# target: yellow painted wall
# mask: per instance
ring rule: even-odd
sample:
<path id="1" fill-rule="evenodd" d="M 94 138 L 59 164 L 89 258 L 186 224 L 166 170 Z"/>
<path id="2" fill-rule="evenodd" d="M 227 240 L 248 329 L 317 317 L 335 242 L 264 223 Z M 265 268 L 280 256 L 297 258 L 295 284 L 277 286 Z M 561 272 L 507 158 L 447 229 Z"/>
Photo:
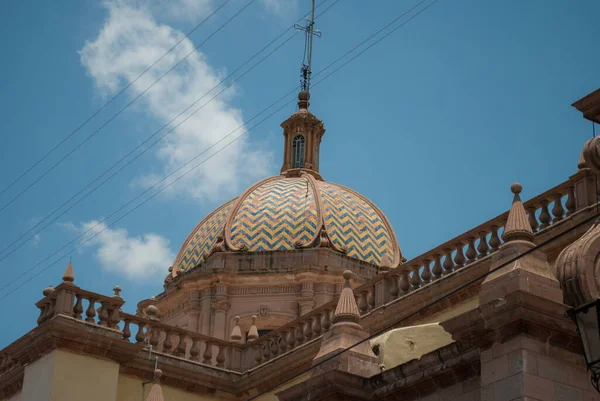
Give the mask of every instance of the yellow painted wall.
<path id="1" fill-rule="evenodd" d="M 22 394 L 20 401 L 111 401 L 116 399 L 119 365 L 114 362 L 81 355 L 59 350 L 55 350 L 37 361 L 26 367 Z"/>
<path id="2" fill-rule="evenodd" d="M 35 401 L 33 400 L 45 401 L 50 400 L 52 383 L 53 372 L 55 361 L 55 352 L 51 352 L 34 362 L 26 366 L 24 370 L 24 378 L 20 401 Z"/>
<path id="3" fill-rule="evenodd" d="M 116 401 L 145 401 L 152 386 L 152 382 L 142 387 L 143 383 L 141 379 L 134 377 L 121 374 L 118 380 L 118 387 Z M 161 385 L 165 401 L 221 401 L 228 398 L 224 397 L 219 397 L 204 395 L 199 395 L 164 385 Z"/>

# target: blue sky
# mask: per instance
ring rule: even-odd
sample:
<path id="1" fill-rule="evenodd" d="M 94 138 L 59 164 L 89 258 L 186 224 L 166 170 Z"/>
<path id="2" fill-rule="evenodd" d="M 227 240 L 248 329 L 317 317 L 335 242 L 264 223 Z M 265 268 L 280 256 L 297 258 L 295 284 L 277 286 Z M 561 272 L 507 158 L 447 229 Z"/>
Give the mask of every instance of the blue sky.
<path id="1" fill-rule="evenodd" d="M 584 141 L 591 136 L 592 128 L 570 104 L 600 86 L 598 44 L 600 3 L 594 0 L 481 2 L 474 0 L 441 0 L 374 47 L 312 89 L 312 111 L 325 122 L 326 131 L 321 150 L 321 171 L 327 180 L 349 186 L 370 198 L 384 211 L 393 225 L 403 252 L 409 259 L 509 208 L 511 182 L 523 183 L 525 199 L 556 185 L 575 172 L 578 155 Z M 71 254 L 78 286 L 109 295 L 114 285 L 120 284 L 130 312 L 138 301 L 159 293 L 169 265 L 187 235 L 206 214 L 262 177 L 278 174 L 282 156 L 281 123 L 296 107 L 288 105 L 181 180 L 79 248 L 76 237 L 164 176 L 251 118 L 297 85 L 304 38 L 300 33 L 103 186 L 19 248 L 0 253 L 0 271 L 6 284 L 16 281 L 0 291 L 0 315 L 13 317 L 0 334 L 0 348 L 34 327 L 38 312 L 34 306 L 45 286 L 58 284 Z M 2 135 L 0 139 L 0 188 L 5 187 L 105 103 L 223 2 L 216 0 L 179 0 L 166 3 L 155 0 L 73 0 L 29 5 L 20 1 L 0 5 L 0 39 L 4 62 L 0 64 L 0 108 L 2 112 Z M 309 0 L 257 0 L 78 150 L 74 148 L 245 5 L 249 0 L 231 0 L 200 28 L 25 177 L 0 196 L 1 208 L 63 157 L 67 159 L 0 212 L 0 246 L 5 248 L 216 84 L 309 10 Z M 376 1 L 340 0 L 316 21 L 324 37 L 315 41 L 314 68 L 315 73 L 419 1 Z M 72 240 L 72 244 L 45 263 L 40 262 Z M 322 9 L 335 1 L 327 0 Z"/>

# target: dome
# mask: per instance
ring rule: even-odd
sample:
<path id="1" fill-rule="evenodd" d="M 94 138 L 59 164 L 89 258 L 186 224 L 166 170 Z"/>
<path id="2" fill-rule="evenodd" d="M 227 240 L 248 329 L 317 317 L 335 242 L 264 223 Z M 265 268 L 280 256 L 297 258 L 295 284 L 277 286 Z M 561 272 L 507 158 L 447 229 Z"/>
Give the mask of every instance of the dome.
<path id="1" fill-rule="evenodd" d="M 323 181 L 310 174 L 302 174 L 296 177 L 278 176 L 265 179 L 248 188 L 242 195 L 220 206 L 199 223 L 185 241 L 177 256 L 173 266 L 173 275 L 193 269 L 206 258 L 218 247 L 222 251 L 240 251 L 247 252 L 280 251 L 323 246 L 328 246 L 353 258 L 376 265 L 396 266 L 401 261 L 401 254 L 394 232 L 384 214 L 364 196 L 344 186 Z"/>

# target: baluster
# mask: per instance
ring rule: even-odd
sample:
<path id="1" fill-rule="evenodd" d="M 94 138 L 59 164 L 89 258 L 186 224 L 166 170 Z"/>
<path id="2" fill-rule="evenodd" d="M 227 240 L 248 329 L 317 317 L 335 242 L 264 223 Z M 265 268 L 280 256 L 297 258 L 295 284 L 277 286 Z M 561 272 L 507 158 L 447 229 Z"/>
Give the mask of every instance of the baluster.
<path id="1" fill-rule="evenodd" d="M 419 288 L 421 284 L 421 280 L 419 272 L 420 268 L 420 265 L 413 265 L 412 268 L 413 270 L 410 282 L 413 288 L 415 289 Z"/>
<path id="2" fill-rule="evenodd" d="M 454 264 L 452 260 L 452 254 L 451 256 L 452 250 L 450 249 L 445 249 L 445 257 L 443 265 L 444 270 L 444 274 L 448 274 L 452 272 L 454 267 Z"/>
<path id="3" fill-rule="evenodd" d="M 199 340 L 197 337 L 193 337 L 195 338 L 192 338 L 192 345 L 190 349 L 190 359 L 193 361 L 199 362 L 199 357 L 200 351 L 199 344 Z"/>
<path id="4" fill-rule="evenodd" d="M 313 321 L 312 325 L 314 336 L 315 338 L 322 334 L 321 321 L 321 314 L 316 314 Z"/>
<path id="5" fill-rule="evenodd" d="M 375 306 L 375 289 L 376 288 L 372 287 L 369 292 L 367 296 L 367 303 L 368 301 L 369 310 L 372 310 Z"/>
<path id="6" fill-rule="evenodd" d="M 390 274 L 389 278 L 391 282 L 390 291 L 390 295 L 392 299 L 396 299 L 398 297 L 399 293 L 398 280 L 396 276 L 392 274 Z"/>
<path id="7" fill-rule="evenodd" d="M 106 301 L 102 301 L 104 302 L 101 302 L 101 306 L 100 311 L 98 315 L 100 325 L 105 327 L 109 327 L 109 316 L 108 311 L 109 305 Z"/>
<path id="8" fill-rule="evenodd" d="M 468 243 L 467 252 L 466 250 L 465 256 L 467 257 L 467 261 L 466 263 L 467 265 L 472 263 L 476 260 L 477 254 L 475 248 L 475 237 L 468 237 L 467 241 Z"/>
<path id="9" fill-rule="evenodd" d="M 205 342 L 206 346 L 205 350 L 203 354 L 203 358 L 202 363 L 210 365 L 212 365 L 212 346 L 210 342 L 207 341 Z"/>
<path id="10" fill-rule="evenodd" d="M 160 330 L 158 327 L 150 327 L 150 337 L 149 342 L 152 346 L 155 350 L 159 342 Z"/>
<path id="11" fill-rule="evenodd" d="M 216 359 L 216 367 L 220 368 L 224 368 L 225 364 L 225 345 L 219 344 L 218 347 L 218 353 Z"/>
<path id="12" fill-rule="evenodd" d="M 260 343 L 256 345 L 255 350 L 255 360 L 258 366 L 260 364 L 263 358 L 262 353 L 261 345 Z"/>
<path id="13" fill-rule="evenodd" d="M 84 310 L 83 307 L 82 300 L 82 296 L 80 295 L 76 295 L 76 302 L 74 307 L 73 310 L 74 317 L 79 320 L 82 320 L 82 314 Z"/>
<path id="14" fill-rule="evenodd" d="M 434 281 L 442 277 L 443 273 L 443 271 L 441 261 L 441 255 L 439 254 L 435 254 L 434 257 L 434 266 L 432 270 L 434 277 Z"/>
<path id="15" fill-rule="evenodd" d="M 287 350 L 287 344 L 288 332 L 284 330 L 279 343 L 280 351 L 282 354 L 286 352 Z"/>
<path id="16" fill-rule="evenodd" d="M 400 272 L 399 285 L 402 295 L 404 295 L 408 293 L 410 289 L 410 284 L 408 275 L 409 271 L 404 270 Z"/>
<path id="17" fill-rule="evenodd" d="M 185 338 L 185 334 L 180 332 L 179 336 L 179 340 L 176 348 L 174 352 L 175 357 L 176 356 L 185 357 L 186 347 Z"/>
<path id="18" fill-rule="evenodd" d="M 272 341 L 268 343 L 270 347 L 271 355 L 273 355 L 273 357 L 277 356 L 279 351 L 279 347 L 278 336 L 276 339 L 275 337 Z"/>
<path id="19" fill-rule="evenodd" d="M 162 349 L 163 352 L 168 353 L 171 349 L 173 345 L 172 340 L 172 332 L 170 331 L 165 331 L 165 338 L 163 342 Z"/>
<path id="20" fill-rule="evenodd" d="M 487 232 L 485 231 L 480 231 L 479 234 L 479 242 L 477 248 L 478 254 L 479 252 L 478 259 L 484 258 L 483 257 L 487 256 L 489 249 L 489 247 L 487 241 Z"/>
<path id="21" fill-rule="evenodd" d="M 123 339 L 129 341 L 129 339 L 131 336 L 130 326 L 131 320 L 129 319 L 125 319 L 124 322 L 123 335 Z"/>
<path id="22" fill-rule="evenodd" d="M 296 342 L 298 345 L 302 344 L 304 340 L 303 331 L 303 326 L 301 325 L 297 327 L 296 328 Z"/>
<path id="23" fill-rule="evenodd" d="M 138 330 L 135 337 L 136 343 L 140 343 L 145 341 L 144 328 L 144 323 L 140 322 L 137 323 L 138 327 Z"/>
<path id="24" fill-rule="evenodd" d="M 539 225 L 536 215 L 535 216 L 536 211 L 536 207 L 535 206 L 531 206 L 527 208 L 528 216 L 528 220 L 533 232 L 537 232 Z"/>
<path id="25" fill-rule="evenodd" d="M 328 332 L 331 326 L 330 311 L 325 311 L 325 312 L 323 315 L 322 322 L 322 326 L 323 332 Z"/>
<path id="26" fill-rule="evenodd" d="M 421 275 L 421 279 L 423 280 L 424 284 L 430 283 L 431 281 L 432 276 L 431 272 L 430 267 L 431 260 L 427 259 L 423 259 L 423 271 Z"/>
<path id="27" fill-rule="evenodd" d="M 463 252 L 464 243 L 460 242 L 456 244 L 456 254 L 454 260 L 454 261 L 456 265 L 454 269 L 457 269 L 463 267 L 465 263 L 466 259 Z"/>
<path id="28" fill-rule="evenodd" d="M 46 310 L 46 305 L 41 305 L 40 307 L 39 305 L 40 313 L 40 314 L 37 320 L 37 324 L 39 325 L 44 322 L 43 321 L 45 316 Z"/>
<path id="29" fill-rule="evenodd" d="M 491 230 L 492 231 L 491 236 L 489 242 L 490 248 L 491 246 L 491 251 L 493 252 L 497 251 L 500 245 L 500 240 L 498 234 L 498 226 L 496 225 L 492 225 Z"/>
<path id="30" fill-rule="evenodd" d="M 312 337 L 312 319 L 309 319 L 304 322 L 304 337 L 308 340 L 310 340 Z"/>
<path id="31" fill-rule="evenodd" d="M 568 196 L 565 205 L 567 209 L 567 214 L 565 215 L 569 216 L 573 214 L 576 210 L 576 204 L 574 188 L 573 186 L 572 186 L 568 188 Z"/>
<path id="32" fill-rule="evenodd" d="M 120 308 L 116 306 L 114 306 L 112 310 L 110 312 L 109 327 L 113 329 L 119 329 L 118 325 L 120 321 Z"/>
<path id="33" fill-rule="evenodd" d="M 295 329 L 293 328 L 288 332 L 287 339 L 287 345 L 290 350 L 294 349 L 296 342 Z"/>
<path id="34" fill-rule="evenodd" d="M 539 219 L 542 224 L 540 225 L 540 229 L 542 230 L 550 226 L 551 218 L 550 214 L 548 210 L 548 201 L 544 200 L 545 201 L 541 201 L 542 209 L 540 214 Z"/>
<path id="35" fill-rule="evenodd" d="M 563 219 L 565 211 L 562 205 L 562 195 L 560 194 L 555 194 L 554 197 L 554 206 L 552 210 L 552 213 L 554 217 L 553 222 L 554 223 L 555 223 Z"/>
<path id="36" fill-rule="evenodd" d="M 358 305 L 357 305 L 362 315 L 368 311 L 368 301 L 367 303 L 368 290 L 363 290 L 360 297 L 358 301 Z"/>
<path id="37" fill-rule="evenodd" d="M 264 361 L 268 361 L 269 360 L 271 356 L 270 351 L 270 346 L 269 342 L 265 342 L 263 345 L 263 357 Z"/>
<path id="38" fill-rule="evenodd" d="M 87 301 L 89 301 L 89 305 L 86 311 L 86 317 L 85 321 L 89 323 L 95 323 L 96 312 L 95 308 L 95 304 L 96 300 L 91 298 Z"/>
<path id="39" fill-rule="evenodd" d="M 53 315 L 55 307 L 55 303 L 56 301 L 52 299 L 51 299 L 46 302 L 45 313 L 45 315 L 42 320 L 43 321 L 45 321 L 51 318 Z"/>

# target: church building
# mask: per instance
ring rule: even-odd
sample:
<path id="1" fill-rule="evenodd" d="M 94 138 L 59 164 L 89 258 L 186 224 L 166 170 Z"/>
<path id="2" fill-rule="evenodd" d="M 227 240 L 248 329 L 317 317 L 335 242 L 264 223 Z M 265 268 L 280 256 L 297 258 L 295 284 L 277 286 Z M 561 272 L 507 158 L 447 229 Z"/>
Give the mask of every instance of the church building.
<path id="1" fill-rule="evenodd" d="M 320 145 L 326 133 L 324 123 L 309 110 L 310 54 L 308 67 L 303 70 L 307 84 L 298 96 L 298 109 L 282 123 L 284 152 L 280 174 L 261 180 L 202 219 L 185 239 L 171 267 L 165 266 L 164 291 L 143 300 L 125 300 L 116 286 L 112 295 L 86 291 L 86 283 L 77 280 L 78 266 L 69 263 L 58 285 L 40 289 L 40 299 L 30 301 L 40 312 L 30 331 L 0 351 L 0 401 L 393 401 L 600 401 L 600 304 L 593 303 L 600 297 L 600 138 L 586 141 L 569 177 L 556 177 L 556 185 L 528 200 L 521 199 L 522 186 L 517 183 L 506 189 L 506 208 L 495 217 L 409 260 L 404 257 L 392 227 L 384 213 L 364 195 L 344 186 L 326 181 L 320 170 Z M 572 104 L 589 120 L 600 123 L 600 89 Z M 124 302 L 138 302 L 135 314 L 123 312 Z"/>

